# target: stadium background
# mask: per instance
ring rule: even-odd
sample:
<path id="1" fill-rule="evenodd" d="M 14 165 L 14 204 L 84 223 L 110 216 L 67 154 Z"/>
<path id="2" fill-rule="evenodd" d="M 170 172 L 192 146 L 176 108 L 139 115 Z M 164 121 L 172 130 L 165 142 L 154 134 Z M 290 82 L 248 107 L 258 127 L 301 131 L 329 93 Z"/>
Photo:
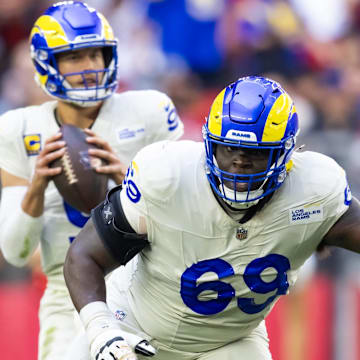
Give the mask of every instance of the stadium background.
<path id="1" fill-rule="evenodd" d="M 201 127 L 213 98 L 226 84 L 243 75 L 263 75 L 278 79 L 295 99 L 302 129 L 298 144 L 306 144 L 306 149 L 319 151 L 334 157 L 347 171 L 353 194 L 360 195 L 360 0 L 97 0 L 89 0 L 88 3 L 104 13 L 112 25 L 119 40 L 120 80 L 119 90 L 151 88 L 163 90 L 172 97 L 185 124 L 185 138 L 201 140 Z M 360 262 L 358 257 L 346 251 L 332 250 L 330 256 L 321 255 L 313 258 L 304 271 L 299 285 L 295 292 L 280 300 L 267 321 L 274 360 L 360 360 Z M 35 86 L 27 41 L 28 34 L 34 21 L 53 1 L 41 0 L 0 0 L 0 114 L 12 108 L 42 103 L 48 98 Z M 38 323 L 37 312 L 39 301 L 46 282 L 39 265 L 39 256 L 35 255 L 27 268 L 17 269 L 4 262 L 0 252 L 0 359 L 36 360 Z"/>

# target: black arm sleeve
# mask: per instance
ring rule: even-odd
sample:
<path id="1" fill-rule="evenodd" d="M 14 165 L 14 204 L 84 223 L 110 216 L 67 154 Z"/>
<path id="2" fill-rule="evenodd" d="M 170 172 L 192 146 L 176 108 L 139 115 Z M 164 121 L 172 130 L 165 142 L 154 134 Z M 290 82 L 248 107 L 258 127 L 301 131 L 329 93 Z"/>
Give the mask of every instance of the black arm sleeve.
<path id="1" fill-rule="evenodd" d="M 142 235 L 135 233 L 127 220 L 122 208 L 120 199 L 121 185 L 119 185 L 109 191 L 104 202 L 100 204 L 91 211 L 91 216 L 96 229 L 99 236 L 102 240 L 105 246 L 111 254 L 121 265 L 125 265 L 129 261 L 149 244 L 146 234 Z"/>

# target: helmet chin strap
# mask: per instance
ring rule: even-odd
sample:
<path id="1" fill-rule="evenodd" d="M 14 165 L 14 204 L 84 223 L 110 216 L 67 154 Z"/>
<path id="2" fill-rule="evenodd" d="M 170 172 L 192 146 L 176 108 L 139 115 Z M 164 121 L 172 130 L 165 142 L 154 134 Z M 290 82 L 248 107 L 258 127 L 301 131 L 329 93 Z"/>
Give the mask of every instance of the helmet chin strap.
<path id="1" fill-rule="evenodd" d="M 97 96 L 104 97 L 106 94 L 106 89 L 98 89 L 94 88 L 92 89 L 88 89 L 84 88 L 84 89 L 73 90 L 73 89 L 69 82 L 66 79 L 63 81 L 63 85 L 66 89 L 71 91 L 71 99 L 66 100 L 67 102 L 75 104 L 81 107 L 89 107 L 94 106 L 98 104 L 104 100 L 97 100 L 89 101 L 90 98 L 94 98 Z"/>
<path id="2" fill-rule="evenodd" d="M 235 209 L 241 210 L 245 210 L 257 204 L 261 199 L 257 199 L 252 201 L 246 201 L 247 198 L 255 198 L 259 197 L 263 194 L 264 190 L 262 188 L 265 182 L 264 182 L 260 188 L 249 192 L 239 192 L 220 184 L 219 187 L 220 192 L 224 195 L 223 201 Z M 236 193 L 236 201 L 232 201 L 228 199 L 235 198 Z M 237 202 L 239 201 L 244 201 L 242 202 Z"/>
<path id="3" fill-rule="evenodd" d="M 85 90 L 72 91 L 71 95 L 74 97 L 72 99 L 64 100 L 66 101 L 77 105 L 81 107 L 90 107 L 98 105 L 99 103 L 103 101 L 104 100 L 99 100 L 89 101 L 88 98 L 91 97 L 95 98 L 96 95 L 105 96 L 107 92 L 103 89 L 99 90 L 94 89 L 90 89 L 90 90 L 83 91 Z"/>

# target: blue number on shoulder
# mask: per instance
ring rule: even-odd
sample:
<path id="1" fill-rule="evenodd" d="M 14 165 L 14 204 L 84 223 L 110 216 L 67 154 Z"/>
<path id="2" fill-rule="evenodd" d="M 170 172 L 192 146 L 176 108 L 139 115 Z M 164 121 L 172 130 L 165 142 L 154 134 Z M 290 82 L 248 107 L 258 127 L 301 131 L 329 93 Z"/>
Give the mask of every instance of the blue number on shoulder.
<path id="1" fill-rule="evenodd" d="M 221 312 L 227 307 L 231 300 L 235 295 L 235 290 L 232 285 L 221 281 L 215 281 L 207 282 L 197 285 L 197 280 L 204 274 L 208 272 L 215 272 L 220 279 L 234 275 L 234 271 L 231 265 L 222 259 L 212 259 L 200 261 L 185 270 L 181 278 L 181 287 L 180 292 L 183 302 L 191 309 L 197 313 L 205 315 L 212 315 Z M 284 256 L 275 254 L 271 254 L 264 257 L 255 259 L 247 265 L 244 274 L 244 281 L 251 291 L 258 293 L 265 294 L 272 291 L 277 290 L 275 294 L 271 296 L 262 304 L 255 304 L 254 298 L 237 298 L 238 307 L 245 313 L 252 314 L 260 312 L 264 309 L 279 295 L 286 294 L 289 285 L 287 279 L 287 272 L 290 268 L 289 260 Z M 277 277 L 271 282 L 264 282 L 261 278 L 261 272 L 268 268 L 275 268 L 277 271 Z M 200 301 L 198 297 L 200 293 L 207 290 L 217 292 L 218 295 L 216 299 L 205 301 Z"/>
<path id="2" fill-rule="evenodd" d="M 85 225 L 88 220 L 90 216 L 86 216 L 81 213 L 81 212 L 71 206 L 64 201 L 63 203 L 64 205 L 65 212 L 70 223 L 77 227 L 81 228 Z M 72 235 L 69 239 L 70 243 L 75 239 Z"/>
<path id="3" fill-rule="evenodd" d="M 235 295 L 235 290 L 231 285 L 221 281 L 217 281 L 205 282 L 197 286 L 197 280 L 204 274 L 208 272 L 215 272 L 218 276 L 219 279 L 234 275 L 234 271 L 230 264 L 221 259 L 212 259 L 199 262 L 186 269 L 181 278 L 181 289 L 180 293 L 184 303 L 195 312 L 204 315 L 210 315 L 218 313 L 225 309 Z M 200 293 L 207 290 L 213 291 L 218 293 L 217 299 L 203 301 L 197 300 Z"/>
<path id="4" fill-rule="evenodd" d="M 135 203 L 139 202 L 140 198 L 141 198 L 141 194 L 137 186 L 133 180 L 130 178 L 134 176 L 134 170 L 132 166 L 133 165 L 130 165 L 127 171 L 127 173 L 124 179 L 123 184 L 125 186 L 125 190 L 128 197 L 131 201 Z"/>
<path id="5" fill-rule="evenodd" d="M 268 306 L 277 296 L 286 294 L 289 285 L 287 279 L 287 272 L 290 268 L 289 260 L 284 256 L 276 254 L 271 254 L 264 257 L 256 259 L 251 262 L 247 266 L 244 273 L 244 281 L 251 290 L 256 293 L 265 294 L 272 291 L 277 290 L 275 294 L 271 296 L 262 304 L 255 304 L 254 299 L 252 298 L 238 298 L 238 306 L 244 313 L 252 314 L 260 312 Z M 261 272 L 268 268 L 275 268 L 277 272 L 276 278 L 270 282 L 264 282 L 261 278 Z"/>
<path id="6" fill-rule="evenodd" d="M 350 185 L 349 187 L 348 183 L 344 191 L 344 203 L 347 207 L 348 206 L 351 204 L 352 200 L 352 194 L 350 189 Z"/>
<path id="7" fill-rule="evenodd" d="M 167 121 L 169 126 L 168 129 L 169 131 L 173 131 L 178 127 L 179 121 L 178 115 L 175 108 L 172 108 L 169 113 L 168 115 L 168 119 Z"/>

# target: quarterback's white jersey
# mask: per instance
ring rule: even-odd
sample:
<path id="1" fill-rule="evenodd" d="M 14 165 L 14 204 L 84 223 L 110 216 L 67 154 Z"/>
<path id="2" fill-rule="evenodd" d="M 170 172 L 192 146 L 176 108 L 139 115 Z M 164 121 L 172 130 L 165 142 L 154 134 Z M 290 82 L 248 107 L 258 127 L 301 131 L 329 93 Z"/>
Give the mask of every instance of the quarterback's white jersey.
<path id="1" fill-rule="evenodd" d="M 159 140 L 179 138 L 183 132 L 183 126 L 170 99 L 165 94 L 152 90 L 132 91 L 116 94 L 105 101 L 92 128 L 95 133 L 106 140 L 118 155 L 123 163 L 128 164 L 138 151 L 144 146 Z M 56 106 L 56 101 L 49 101 L 40 106 L 33 106 L 10 111 L 0 117 L 0 167 L 13 175 L 30 180 L 33 174 L 37 156 L 43 147 L 46 140 L 60 130 L 54 116 L 54 110 Z M 63 278 L 62 269 L 66 253 L 71 242 L 88 219 L 88 215 L 82 214 L 64 202 L 57 190 L 53 182 L 50 182 L 45 194 L 44 223 L 41 239 L 41 246 L 43 269 L 48 278 L 48 287 L 55 286 L 57 290 L 63 289 L 67 291 Z"/>
<path id="2" fill-rule="evenodd" d="M 165 141 L 151 145 L 140 151 L 133 161 L 125 180 L 121 198 L 124 211 L 134 228 L 139 227 L 131 214 L 137 211 L 139 217 L 145 217 L 150 246 L 140 253 L 137 269 L 133 274 L 128 289 L 128 300 L 132 311 L 144 331 L 157 341 L 181 351 L 198 352 L 208 351 L 246 336 L 259 325 L 269 312 L 280 295 L 286 294 L 295 282 L 299 268 L 316 249 L 323 237 L 347 209 L 350 201 L 345 173 L 332 159 L 315 152 L 293 153 L 293 166 L 283 186 L 275 192 L 270 201 L 248 222 L 241 224 L 230 217 L 223 209 L 214 195 L 206 176 L 204 144 L 187 141 L 173 142 Z"/>

